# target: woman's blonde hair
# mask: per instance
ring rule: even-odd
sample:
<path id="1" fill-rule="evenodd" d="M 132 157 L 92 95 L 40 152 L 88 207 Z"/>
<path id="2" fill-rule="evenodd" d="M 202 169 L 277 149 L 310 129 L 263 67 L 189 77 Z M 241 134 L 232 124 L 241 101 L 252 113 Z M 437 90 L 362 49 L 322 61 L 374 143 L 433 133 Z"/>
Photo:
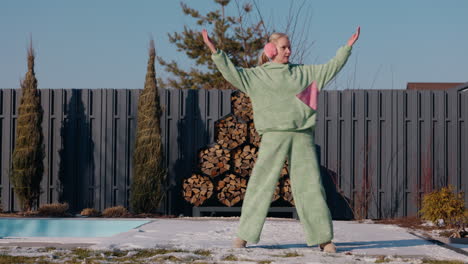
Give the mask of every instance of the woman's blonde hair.
<path id="1" fill-rule="evenodd" d="M 276 33 L 272 33 L 269 38 L 269 42 L 274 43 L 276 43 L 279 39 L 284 37 L 289 39 L 288 35 L 284 33 L 274 32 Z M 263 50 L 259 58 L 258 63 L 259 66 L 269 61 L 269 59 L 266 55 L 264 51 Z"/>

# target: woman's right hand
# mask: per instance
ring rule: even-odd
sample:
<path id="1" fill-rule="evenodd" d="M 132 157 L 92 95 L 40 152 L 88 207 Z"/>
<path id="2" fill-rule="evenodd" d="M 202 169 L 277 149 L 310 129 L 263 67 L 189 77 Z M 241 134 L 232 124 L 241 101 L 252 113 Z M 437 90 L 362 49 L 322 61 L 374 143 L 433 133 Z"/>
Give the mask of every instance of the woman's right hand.
<path id="1" fill-rule="evenodd" d="M 204 42 L 208 47 L 211 51 L 212 53 L 216 53 L 217 51 L 215 46 L 209 37 L 207 32 L 206 29 L 203 29 L 202 32 L 202 34 Z"/>
<path id="2" fill-rule="evenodd" d="M 348 46 L 352 47 L 357 40 L 358 40 L 360 33 L 360 27 L 359 25 L 356 31 L 356 33 L 354 33 L 348 41 L 347 44 Z"/>

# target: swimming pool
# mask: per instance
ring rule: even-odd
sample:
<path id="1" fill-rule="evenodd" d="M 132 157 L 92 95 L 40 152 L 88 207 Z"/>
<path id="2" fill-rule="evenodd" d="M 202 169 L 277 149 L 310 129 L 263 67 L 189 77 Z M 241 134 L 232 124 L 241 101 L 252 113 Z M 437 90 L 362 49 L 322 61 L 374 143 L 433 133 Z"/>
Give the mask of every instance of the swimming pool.
<path id="1" fill-rule="evenodd" d="M 140 226 L 149 222 L 148 220 L 110 220 L 106 219 L 100 220 L 78 219 L 21 219 L 5 218 L 0 220 L 0 238 L 9 237 L 107 237 L 115 235 L 119 233 L 129 231 L 129 230 Z"/>

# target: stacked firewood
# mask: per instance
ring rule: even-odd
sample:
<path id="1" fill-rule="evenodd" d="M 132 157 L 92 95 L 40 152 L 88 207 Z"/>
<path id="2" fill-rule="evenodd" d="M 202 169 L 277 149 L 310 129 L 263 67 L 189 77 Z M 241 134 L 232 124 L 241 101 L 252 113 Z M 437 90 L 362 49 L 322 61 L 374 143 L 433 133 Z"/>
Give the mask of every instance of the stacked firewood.
<path id="1" fill-rule="evenodd" d="M 238 175 L 242 177 L 246 177 L 250 176 L 252 170 L 256 160 L 257 156 L 257 147 L 256 147 L 249 145 L 245 145 L 244 147 L 238 148 L 237 149 L 233 151 L 234 167 L 234 172 Z"/>
<path id="2" fill-rule="evenodd" d="M 290 179 L 289 177 L 284 177 L 283 183 L 281 188 L 280 194 L 283 198 L 283 199 L 287 201 L 293 205 L 295 205 L 293 199 L 291 186 Z"/>
<path id="3" fill-rule="evenodd" d="M 203 150 L 199 153 L 200 167 L 201 171 L 205 174 L 213 178 L 229 170 L 230 168 L 229 162 L 230 160 L 230 154 L 229 150 L 222 148 L 220 144 L 216 144 Z"/>
<path id="4" fill-rule="evenodd" d="M 232 112 L 233 114 L 246 122 L 251 122 L 253 125 L 252 119 L 253 121 L 253 114 L 251 102 L 250 98 L 245 94 L 241 92 L 234 92 L 231 96 L 231 106 Z"/>
<path id="5" fill-rule="evenodd" d="M 228 115 L 222 119 L 217 121 L 215 125 L 215 141 L 219 143 L 223 148 L 227 149 L 231 149 L 235 148 L 245 142 L 247 138 L 247 124 L 237 118 L 233 115 Z"/>
<path id="6" fill-rule="evenodd" d="M 252 106 L 249 97 L 240 91 L 235 91 L 231 96 L 231 105 L 232 113 L 222 118 L 215 123 L 215 142 L 199 151 L 197 167 L 190 176 L 183 181 L 183 186 L 182 194 L 184 199 L 195 206 L 199 206 L 203 204 L 211 198 L 216 199 L 216 203 L 222 204 L 226 206 L 233 206 L 240 203 L 244 198 L 248 181 L 257 158 L 261 140 L 261 136 L 256 131 L 253 121 Z M 293 205 L 292 192 L 290 186 L 287 160 L 280 173 L 280 179 L 275 189 L 272 201 L 275 201 L 281 198 Z"/>
<path id="7" fill-rule="evenodd" d="M 225 178 L 218 182 L 216 190 L 219 192 L 217 196 L 219 201 L 227 206 L 231 206 L 241 201 L 244 197 L 247 185 L 247 180 L 238 176 L 234 174 L 228 174 Z"/>
<path id="8" fill-rule="evenodd" d="M 249 134 L 249 143 L 257 147 L 258 147 L 260 143 L 261 137 L 256 130 L 253 122 L 252 122 L 248 124 Z"/>
<path id="9" fill-rule="evenodd" d="M 185 179 L 183 183 L 183 194 L 189 202 L 197 206 L 203 204 L 203 202 L 211 197 L 213 193 L 214 185 L 208 177 L 198 174 L 193 174 L 190 178 Z"/>

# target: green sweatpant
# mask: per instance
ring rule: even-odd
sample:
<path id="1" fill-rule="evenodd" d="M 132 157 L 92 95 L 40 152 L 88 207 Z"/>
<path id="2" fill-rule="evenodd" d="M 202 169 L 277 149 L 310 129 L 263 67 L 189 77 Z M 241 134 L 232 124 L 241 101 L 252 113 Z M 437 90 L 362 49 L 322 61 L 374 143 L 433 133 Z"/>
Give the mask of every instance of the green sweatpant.
<path id="1" fill-rule="evenodd" d="M 331 215 L 326 202 L 326 194 L 322 185 L 319 166 L 316 155 L 312 130 L 292 132 L 267 132 L 263 134 L 257 160 L 249 180 L 243 204 L 238 232 L 238 237 L 250 243 L 258 243 L 272 197 L 286 157 L 288 158 L 293 197 L 298 215 L 305 232 L 307 245 L 314 245 L 331 241 L 333 237 L 333 229 Z"/>

